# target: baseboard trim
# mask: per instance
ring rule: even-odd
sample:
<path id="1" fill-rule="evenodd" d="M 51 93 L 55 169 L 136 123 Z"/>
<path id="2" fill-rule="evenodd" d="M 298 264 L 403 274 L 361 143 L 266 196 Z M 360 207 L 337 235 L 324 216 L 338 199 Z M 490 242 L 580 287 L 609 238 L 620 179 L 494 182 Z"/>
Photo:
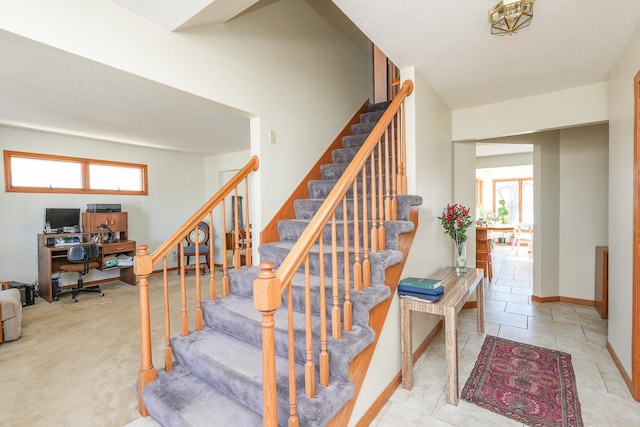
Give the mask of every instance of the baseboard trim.
<path id="1" fill-rule="evenodd" d="M 355 427 L 365 427 L 369 426 L 393 394 L 402 383 L 402 371 L 400 370 L 399 372 L 378 397 L 357 423 Z M 435 338 L 438 333 L 443 327 L 443 320 L 440 320 L 413 354 L 414 364 L 420 358 L 427 348 Z"/>
<path id="2" fill-rule="evenodd" d="M 624 381 L 633 397 L 633 384 L 631 378 L 628 374 L 624 368 L 615 351 L 611 345 L 609 341 L 606 342 L 606 348 Z"/>
<path id="3" fill-rule="evenodd" d="M 533 295 L 531 297 L 532 301 L 540 303 L 561 302 L 571 303 L 573 304 L 589 306 L 595 306 L 595 302 L 592 300 L 581 299 L 568 297 L 559 296 L 547 297 L 540 297 Z"/>

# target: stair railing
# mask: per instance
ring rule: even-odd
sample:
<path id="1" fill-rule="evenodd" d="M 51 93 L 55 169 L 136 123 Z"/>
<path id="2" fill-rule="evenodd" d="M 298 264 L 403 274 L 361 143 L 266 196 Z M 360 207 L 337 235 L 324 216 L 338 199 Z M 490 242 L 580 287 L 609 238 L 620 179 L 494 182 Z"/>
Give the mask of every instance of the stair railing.
<path id="1" fill-rule="evenodd" d="M 173 358 L 170 345 L 171 325 L 168 270 L 167 263 L 168 258 L 175 250 L 181 261 L 179 270 L 180 280 L 180 327 L 182 336 L 189 336 L 189 307 L 187 303 L 187 272 L 193 269 L 195 277 L 195 302 L 192 307 L 195 318 L 195 330 L 203 330 L 204 324 L 202 308 L 201 273 L 204 269 L 200 259 L 205 251 L 195 238 L 195 266 L 186 266 L 184 262 L 186 237 L 193 232 L 197 232 L 197 226 L 202 220 L 209 224 L 208 246 L 209 298 L 213 300 L 217 299 L 217 284 L 214 272 L 214 210 L 220 208 L 221 229 L 227 230 L 226 198 L 233 194 L 235 203 L 241 203 L 239 197 L 239 187 L 244 186 L 244 195 L 249 195 L 249 175 L 258 170 L 259 162 L 257 157 L 253 156 L 247 164 L 199 209 L 179 228 L 153 252 L 149 254 L 147 245 L 140 245 L 134 258 L 134 271 L 138 279 L 140 298 L 141 362 L 138 374 L 138 388 L 139 412 L 146 417 L 148 412 L 142 399 L 142 391 L 157 375 L 152 360 L 151 311 L 149 301 L 149 277 L 153 272 L 156 265 L 162 263 L 164 294 L 164 353 L 165 371 L 170 372 L 173 366 Z M 232 247 L 228 249 L 226 235 L 222 234 L 221 243 L 222 263 L 222 293 L 224 297 L 229 296 L 229 286 L 227 249 L 233 250 L 234 268 L 239 270 L 241 262 L 241 250 L 244 250 L 247 264 L 251 265 L 252 260 L 249 197 L 244 197 L 245 201 L 243 218 L 239 216 L 239 206 L 235 206 L 230 222 L 232 230 Z M 244 219 L 244 229 L 240 229 L 241 219 Z"/>
<path id="2" fill-rule="evenodd" d="M 371 254 L 385 249 L 385 220 L 397 220 L 397 195 L 407 192 L 404 100 L 413 92 L 413 83 L 408 80 L 403 85 L 368 137 L 289 253 L 274 273 L 274 263 L 264 262 L 260 263 L 261 273 L 254 282 L 254 305 L 261 312 L 263 332 L 263 400 L 263 426 L 278 426 L 274 329 L 274 313 L 281 303 L 283 293 L 287 291 L 289 354 L 289 426 L 299 426 L 295 378 L 294 329 L 291 284 L 294 274 L 302 267 L 304 271 L 306 292 L 305 299 L 306 358 L 305 365 L 305 393 L 310 398 L 315 397 L 316 369 L 313 354 L 314 348 L 319 349 L 319 383 L 325 387 L 330 384 L 327 330 L 327 304 L 331 304 L 332 337 L 340 340 L 342 330 L 349 332 L 352 327 L 351 279 L 350 240 L 348 222 L 353 219 L 353 288 L 357 291 L 371 284 Z M 319 252 L 320 300 L 320 343 L 313 343 L 312 326 L 309 255 L 314 245 Z M 344 260 L 344 304 L 339 307 L 337 209 L 342 205 Z M 332 277 L 329 285 L 325 278 L 325 249 L 331 258 L 326 264 L 331 266 Z M 351 196 L 353 200 L 353 213 L 349 216 L 347 199 Z M 323 235 L 330 226 L 330 239 Z M 361 207 L 358 194 L 363 198 Z"/>

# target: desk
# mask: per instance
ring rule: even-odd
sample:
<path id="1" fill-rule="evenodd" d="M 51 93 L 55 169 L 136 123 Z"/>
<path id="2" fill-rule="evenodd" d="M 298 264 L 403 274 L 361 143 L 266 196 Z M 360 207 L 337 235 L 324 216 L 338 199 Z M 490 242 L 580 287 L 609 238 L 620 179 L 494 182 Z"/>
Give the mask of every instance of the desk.
<path id="1" fill-rule="evenodd" d="M 57 237 L 77 237 L 80 243 L 87 243 L 90 239 L 90 233 L 71 233 L 67 234 L 38 234 L 38 271 L 39 291 L 40 297 L 51 303 L 53 298 L 51 279 L 52 275 L 59 270 L 59 265 L 68 263 L 67 258 L 67 254 L 69 246 L 49 246 L 47 244 Z M 121 240 L 114 243 L 98 243 L 99 255 L 97 260 L 100 266 L 98 270 L 119 270 L 119 274 L 120 280 L 131 285 L 136 285 L 136 278 L 132 267 L 119 267 L 103 268 L 104 256 L 116 256 L 120 254 L 125 254 L 133 257 L 135 254 L 136 242 L 132 240 Z"/>
<path id="2" fill-rule="evenodd" d="M 477 289 L 477 329 L 479 333 L 484 333 L 484 314 L 483 273 L 482 269 L 469 268 L 466 274 L 457 277 L 454 267 L 444 267 L 429 278 L 441 279 L 445 288 L 445 294 L 441 300 L 431 303 L 421 300 L 405 297 L 400 297 L 402 344 L 402 385 L 404 389 L 411 390 L 413 386 L 413 365 L 411 311 L 417 311 L 444 316 L 445 330 L 445 351 L 447 378 L 446 399 L 448 404 L 457 405 L 459 400 L 458 374 L 457 327 L 457 314 L 468 299 Z"/>

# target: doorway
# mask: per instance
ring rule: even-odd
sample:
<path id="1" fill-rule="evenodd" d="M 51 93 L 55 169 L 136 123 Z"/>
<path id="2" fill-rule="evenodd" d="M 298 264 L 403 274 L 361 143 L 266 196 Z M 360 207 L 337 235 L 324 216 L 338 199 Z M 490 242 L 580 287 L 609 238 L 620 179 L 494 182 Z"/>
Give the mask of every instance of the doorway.
<path id="1" fill-rule="evenodd" d="M 632 323 L 632 354 L 631 393 L 636 401 L 640 401 L 640 252 L 639 248 L 640 242 L 640 71 L 634 78 L 634 182 L 633 243 L 633 270 L 632 274 L 633 280 Z"/>

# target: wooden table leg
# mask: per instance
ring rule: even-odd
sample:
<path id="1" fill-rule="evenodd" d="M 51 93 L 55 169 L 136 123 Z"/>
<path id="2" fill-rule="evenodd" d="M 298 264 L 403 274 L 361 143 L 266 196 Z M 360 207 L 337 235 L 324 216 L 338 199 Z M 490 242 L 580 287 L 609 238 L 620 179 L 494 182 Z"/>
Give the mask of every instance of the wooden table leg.
<path id="1" fill-rule="evenodd" d="M 484 333 L 484 279 L 481 279 L 476 288 L 477 308 L 477 331 L 480 333 Z"/>
<path id="2" fill-rule="evenodd" d="M 402 366 L 402 387 L 406 390 L 411 390 L 413 386 L 413 368 L 412 345 L 412 336 L 411 311 L 408 307 L 404 299 L 400 297 L 401 317 L 401 331 L 402 337 L 401 344 Z"/>
<path id="3" fill-rule="evenodd" d="M 447 369 L 447 380 L 446 399 L 447 403 L 452 405 L 457 406 L 459 398 L 458 387 L 458 359 L 457 336 L 457 314 L 455 308 L 451 307 L 447 307 L 445 310 L 445 357 Z"/>

